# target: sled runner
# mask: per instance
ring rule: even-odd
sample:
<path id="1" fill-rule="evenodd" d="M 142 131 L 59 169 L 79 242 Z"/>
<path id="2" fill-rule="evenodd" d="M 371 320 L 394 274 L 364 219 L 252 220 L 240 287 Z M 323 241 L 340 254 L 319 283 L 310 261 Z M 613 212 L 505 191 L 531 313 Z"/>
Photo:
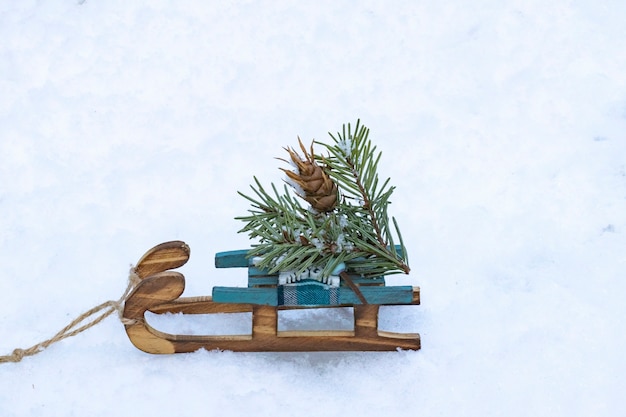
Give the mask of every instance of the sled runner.
<path id="1" fill-rule="evenodd" d="M 173 353 L 192 352 L 202 348 L 209 350 L 228 350 L 241 352 L 298 351 L 391 351 L 399 349 L 420 350 L 420 334 L 384 332 L 378 329 L 378 314 L 380 305 L 418 305 L 420 301 L 419 287 L 403 286 L 385 286 L 384 278 L 353 279 L 368 304 L 363 304 L 351 288 L 342 284 L 336 288 L 310 279 L 291 285 L 278 285 L 278 274 L 270 274 L 255 267 L 247 256 L 247 250 L 217 253 L 215 260 L 217 268 L 242 267 L 248 268 L 248 287 L 214 287 L 212 296 L 194 297 L 180 297 L 184 290 L 185 280 L 183 274 L 171 270 L 186 264 L 190 255 L 190 249 L 184 242 L 174 241 L 161 244 L 148 251 L 135 266 L 134 273 L 140 279 L 126 300 L 123 312 L 123 319 L 128 337 L 137 348 L 149 353 Z M 206 336 L 168 334 L 155 329 L 146 322 L 145 315 L 146 311 L 158 314 L 166 313 L 201 314 L 252 312 L 252 328 L 250 334 Z M 337 307 L 354 307 L 354 329 L 349 331 L 337 330 L 303 331 L 278 331 L 278 310 L 310 308 L 333 308 Z"/>

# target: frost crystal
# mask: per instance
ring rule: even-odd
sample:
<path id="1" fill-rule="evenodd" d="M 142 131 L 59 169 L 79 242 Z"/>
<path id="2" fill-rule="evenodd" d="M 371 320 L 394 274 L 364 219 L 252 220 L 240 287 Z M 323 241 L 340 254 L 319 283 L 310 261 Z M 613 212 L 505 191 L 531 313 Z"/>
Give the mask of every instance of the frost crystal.
<path id="1" fill-rule="evenodd" d="M 336 252 L 340 252 L 343 250 L 345 242 L 345 236 L 342 232 L 341 234 L 339 234 L 336 240 L 337 249 Z"/>
<path id="2" fill-rule="evenodd" d="M 344 214 L 340 215 L 338 217 L 339 226 L 342 228 L 344 228 L 348 226 L 348 220 L 346 215 Z"/>
<path id="3" fill-rule="evenodd" d="M 312 238 L 311 241 L 311 242 L 317 249 L 321 251 L 324 247 L 324 245 L 322 241 L 320 239 L 316 238 Z"/>
<path id="4" fill-rule="evenodd" d="M 336 246 L 335 253 L 342 252 L 352 252 L 354 249 L 354 245 L 352 242 L 348 241 L 345 234 L 341 233 L 340 233 L 337 238 L 335 242 L 334 242 Z"/>
<path id="5" fill-rule="evenodd" d="M 347 139 L 343 139 L 339 141 L 338 146 L 341 151 L 346 155 L 350 155 L 351 154 L 352 144 L 352 140 L 348 138 Z"/>
<path id="6" fill-rule="evenodd" d="M 285 259 L 286 255 L 284 254 L 281 255 L 273 259 L 272 262 L 275 265 L 277 265 Z"/>
<path id="7" fill-rule="evenodd" d="M 312 279 L 337 288 L 340 284 L 340 279 L 337 275 L 322 276 L 323 267 L 319 265 L 315 266 L 312 266 L 299 273 L 293 270 L 283 271 L 279 272 L 278 285 L 296 284 L 301 281 L 308 279 Z M 338 274 L 345 269 L 345 264 L 341 263 L 333 272 Z"/>

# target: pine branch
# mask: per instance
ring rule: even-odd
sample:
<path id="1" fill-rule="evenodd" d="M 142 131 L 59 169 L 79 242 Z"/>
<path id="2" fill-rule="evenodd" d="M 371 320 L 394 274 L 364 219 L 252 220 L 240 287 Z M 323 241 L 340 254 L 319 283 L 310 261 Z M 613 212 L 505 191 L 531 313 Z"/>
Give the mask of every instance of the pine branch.
<path id="1" fill-rule="evenodd" d="M 287 148 L 297 170 L 287 172 L 291 185 L 297 183 L 296 195 L 321 209 L 302 207 L 298 198 L 292 197 L 286 184 L 282 195 L 272 183 L 271 193 L 264 189 L 255 176 L 255 186 L 251 186 L 255 197 L 239 193 L 252 204 L 249 215 L 235 218 L 246 223 L 240 232 L 247 232 L 251 238 L 258 238 L 260 243 L 254 244 L 249 256 L 261 256 L 259 267 L 269 269 L 270 273 L 291 270 L 301 272 L 314 265 L 323 265 L 322 276 L 327 277 L 340 264 L 345 263 L 351 271 L 367 276 L 376 276 L 409 271 L 406 251 L 396 220 L 392 218 L 395 233 L 399 236 L 401 251 L 397 252 L 387 212 L 390 197 L 394 190 L 388 178 L 380 185 L 377 170 L 382 153 L 378 152 L 368 139 L 369 130 L 357 121 L 354 136 L 348 123 L 336 137 L 330 134 L 335 144 L 313 143 L 322 145 L 328 152 L 328 156 L 315 155 L 311 146 L 310 155 L 300 141 L 300 147 L 305 153 L 305 159 L 300 158 L 293 149 Z M 332 196 L 334 203 L 317 203 L 321 201 L 330 201 L 325 195 Z"/>
<path id="2" fill-rule="evenodd" d="M 354 136 L 349 123 L 347 133 L 345 124 L 342 133 L 338 133 L 336 137 L 329 133 L 336 145 L 320 144 L 326 147 L 330 154 L 329 158 L 319 157 L 329 165 L 331 177 L 342 185 L 350 183 L 349 190 L 354 193 L 352 197 L 359 199 L 361 207 L 367 212 L 371 225 L 375 232 L 377 241 L 382 250 L 378 255 L 388 259 L 399 268 L 407 274 L 410 270 L 403 257 L 396 253 L 392 235 L 388 226 L 387 207 L 389 203 L 389 198 L 396 187 L 389 186 L 390 177 L 386 179 L 382 186 L 378 188 L 378 178 L 377 169 L 382 153 L 375 154 L 376 147 L 368 140 L 369 130 L 364 126 L 359 126 L 361 121 L 357 121 Z M 406 250 L 402 245 L 402 251 L 406 254 Z"/>

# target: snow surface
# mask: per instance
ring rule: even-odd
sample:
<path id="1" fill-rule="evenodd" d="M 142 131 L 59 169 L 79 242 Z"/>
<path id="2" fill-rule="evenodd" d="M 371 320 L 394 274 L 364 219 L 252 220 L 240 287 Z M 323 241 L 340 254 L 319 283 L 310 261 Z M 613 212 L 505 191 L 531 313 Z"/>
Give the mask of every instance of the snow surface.
<path id="1" fill-rule="evenodd" d="M 0 416 L 279 416 L 620 416 L 624 414 L 626 326 L 626 24 L 625 1 L 499 1 L 386 2 L 186 1 L 0 1 L 0 317 L 0 355 L 48 338 L 82 312 L 123 292 L 128 267 L 153 245 L 175 239 L 185 240 L 192 248 L 191 262 L 180 270 L 187 276 L 186 295 L 208 295 L 214 285 L 245 285 L 245 272 L 214 270 L 214 253 L 250 246 L 234 217 L 245 213 L 249 204 L 235 193 L 247 190 L 254 174 L 264 183 L 282 181 L 276 156 L 284 157 L 283 146 L 297 146 L 296 138 L 327 140 L 327 134 L 360 117 L 383 155 L 379 171 L 397 186 L 390 211 L 397 217 L 410 252 L 411 275 L 394 277 L 391 282 L 422 286 L 422 306 L 385 308 L 380 321 L 384 329 L 421 332 L 423 348 L 418 352 L 276 354 L 216 352 L 155 356 L 134 349 L 116 317 L 20 363 L 0 365 Z M 171 318 L 162 318 L 161 328 L 192 332 L 200 325 L 217 334 L 245 330 L 247 317 Z M 335 318 L 315 311 L 281 317 L 282 327 L 346 326 L 350 313 L 340 310 Z"/>

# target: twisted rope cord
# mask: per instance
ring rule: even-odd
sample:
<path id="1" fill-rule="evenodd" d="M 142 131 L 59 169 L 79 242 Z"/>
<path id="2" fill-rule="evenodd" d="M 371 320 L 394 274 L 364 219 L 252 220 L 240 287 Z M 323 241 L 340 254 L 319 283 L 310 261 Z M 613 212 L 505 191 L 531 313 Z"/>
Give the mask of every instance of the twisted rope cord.
<path id="1" fill-rule="evenodd" d="M 122 323 L 126 325 L 134 324 L 136 320 L 127 319 L 123 317 L 124 304 L 133 288 L 142 280 L 136 273 L 133 266 L 129 273 L 127 288 L 118 300 L 109 300 L 83 313 L 71 322 L 51 338 L 36 344 L 31 347 L 26 349 L 16 348 L 10 355 L 0 356 L 0 363 L 19 362 L 25 357 L 32 356 L 41 352 L 51 345 L 62 340 L 76 335 L 96 325 L 115 312 L 117 312 Z M 100 314 L 88 322 L 78 327 L 79 325 L 100 312 Z"/>

